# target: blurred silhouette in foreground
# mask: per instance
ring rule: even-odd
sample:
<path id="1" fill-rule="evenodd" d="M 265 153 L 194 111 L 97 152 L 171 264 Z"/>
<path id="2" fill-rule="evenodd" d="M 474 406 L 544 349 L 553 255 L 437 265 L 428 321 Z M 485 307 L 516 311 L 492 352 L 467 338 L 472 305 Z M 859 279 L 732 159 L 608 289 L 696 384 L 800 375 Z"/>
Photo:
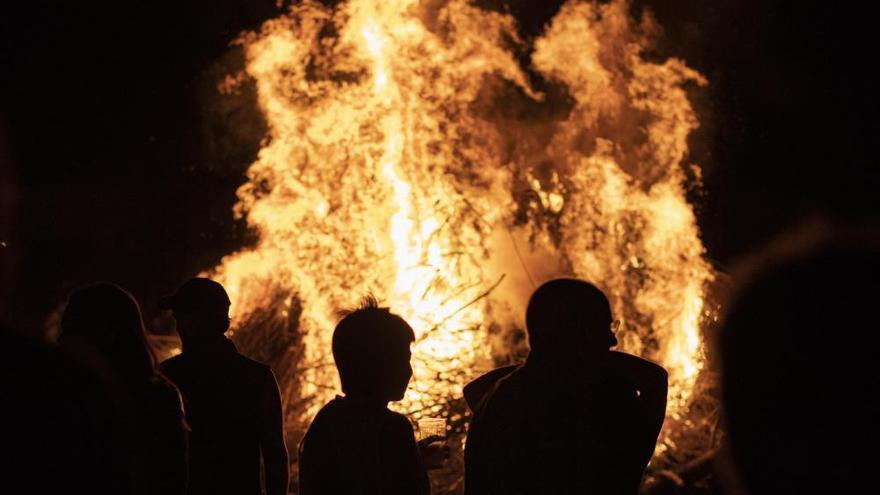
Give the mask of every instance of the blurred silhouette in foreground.
<path id="1" fill-rule="evenodd" d="M 722 395 L 729 451 L 740 484 L 729 493 L 815 493 L 864 493 L 875 491 L 879 443 L 876 355 L 878 339 L 877 298 L 880 293 L 880 238 L 864 229 L 860 232 L 825 231 L 821 226 L 781 241 L 748 263 L 736 277 L 738 286 L 725 317 L 719 343 L 722 366 Z"/>
<path id="2" fill-rule="evenodd" d="M 620 323 L 612 319 L 609 302 L 602 292 L 589 283 L 574 279 L 555 279 L 544 284 L 531 296 L 526 314 L 530 351 L 526 363 L 498 381 L 478 406 L 468 435 L 465 455 L 466 469 L 465 493 L 475 495 L 556 494 L 637 494 L 646 464 L 652 456 L 665 413 L 668 374 L 659 366 L 634 356 L 609 350 L 618 343 L 613 331 Z M 478 392 L 470 400 L 480 402 Z"/>
<path id="3" fill-rule="evenodd" d="M 269 367 L 241 355 L 225 334 L 229 327 L 229 299 L 224 288 L 218 283 L 205 278 L 193 278 L 182 285 L 175 294 L 162 299 L 159 308 L 172 310 L 183 345 L 182 353 L 162 363 L 162 370 L 179 388 L 183 396 L 191 429 L 190 444 L 190 477 L 189 494 L 212 494 L 259 495 L 261 491 L 261 454 L 267 495 L 286 495 L 288 483 L 288 457 L 284 437 L 281 400 L 276 378 Z"/>
<path id="4" fill-rule="evenodd" d="M 63 493 L 86 493 L 96 495 L 114 495 L 130 493 L 129 454 L 122 421 L 112 395 L 99 375 L 57 349 L 10 330 L 0 328 L 0 348 L 5 353 L 0 363 L 0 386 L 3 390 L 4 416 L 0 432 L 3 444 L 0 456 L 0 472 L 6 493 L 25 493 L 43 495 L 55 495 Z"/>
<path id="5" fill-rule="evenodd" d="M 180 397 L 176 388 L 156 371 L 155 360 L 147 342 L 139 306 L 132 296 L 115 285 L 102 283 L 79 290 L 72 294 L 62 316 L 59 345 L 83 360 L 105 377 L 114 395 L 128 433 L 131 477 L 131 494 L 185 494 L 187 482 L 186 429 Z"/>
<path id="6" fill-rule="evenodd" d="M 321 409 L 308 429 L 300 448 L 300 495 L 353 494 L 399 495 L 428 494 L 430 490 L 425 465 L 441 463 L 442 459 L 435 459 L 442 450 L 429 440 L 416 443 L 411 422 L 404 416 L 388 409 L 388 402 L 402 399 L 412 375 L 410 346 L 414 340 L 413 330 L 406 321 L 386 308 L 380 308 L 374 298 L 368 296 L 360 308 L 346 313 L 335 329 L 332 341 L 332 350 L 345 396 L 338 396 Z"/>

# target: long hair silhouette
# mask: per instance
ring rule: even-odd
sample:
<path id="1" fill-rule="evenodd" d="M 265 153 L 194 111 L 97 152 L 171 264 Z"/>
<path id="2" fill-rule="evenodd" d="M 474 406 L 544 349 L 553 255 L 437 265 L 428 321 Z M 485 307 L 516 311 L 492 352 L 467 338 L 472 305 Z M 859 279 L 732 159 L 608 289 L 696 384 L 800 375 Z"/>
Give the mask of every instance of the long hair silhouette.
<path id="1" fill-rule="evenodd" d="M 61 321 L 62 341 L 77 341 L 85 344 L 98 353 L 98 357 L 122 379 L 129 382 L 143 382 L 154 376 L 156 372 L 156 361 L 147 341 L 140 309 L 136 301 L 129 293 L 117 286 L 109 283 L 99 283 L 79 290 L 71 295 Z"/>

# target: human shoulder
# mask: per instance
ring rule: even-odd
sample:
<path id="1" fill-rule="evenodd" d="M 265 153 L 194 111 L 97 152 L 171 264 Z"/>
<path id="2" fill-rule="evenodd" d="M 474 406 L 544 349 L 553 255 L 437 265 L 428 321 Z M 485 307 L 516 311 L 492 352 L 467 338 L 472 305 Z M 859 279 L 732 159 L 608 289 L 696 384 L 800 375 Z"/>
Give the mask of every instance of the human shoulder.
<path id="1" fill-rule="evenodd" d="M 349 423 L 353 421 L 365 421 L 372 424 L 378 424 L 383 430 L 395 432 L 404 432 L 412 435 L 413 430 L 412 424 L 405 415 L 392 411 L 386 408 L 372 408 L 365 409 L 360 405 L 353 403 L 344 397 L 338 396 L 320 409 L 312 423 L 316 427 L 330 426 L 339 423 Z"/>
<path id="2" fill-rule="evenodd" d="M 264 371 L 269 371 L 271 367 L 266 364 L 256 360 L 237 352 L 236 354 L 238 360 L 241 365 L 254 369 Z"/>
<path id="3" fill-rule="evenodd" d="M 184 367 L 187 360 L 183 354 L 178 354 L 164 361 L 159 364 L 159 369 L 162 373 L 167 375 L 170 371 L 172 373 Z"/>
<path id="4" fill-rule="evenodd" d="M 348 415 L 344 404 L 340 397 L 336 397 L 321 407 L 310 424 L 309 430 L 318 430 L 332 424 Z"/>
<path id="5" fill-rule="evenodd" d="M 389 445 L 395 445 L 402 446 L 413 445 L 415 441 L 415 437 L 413 425 L 409 418 L 402 414 L 386 409 L 381 413 L 381 426 L 383 433 L 389 441 Z"/>
<path id="6" fill-rule="evenodd" d="M 319 410 L 315 417 L 315 421 L 326 418 L 332 417 L 338 415 L 344 407 L 343 403 L 339 396 L 338 396 L 328 402 L 323 406 Z"/>
<path id="7" fill-rule="evenodd" d="M 554 394 L 553 388 L 549 386 L 524 367 L 520 367 L 496 382 L 491 390 L 487 394 L 474 417 L 474 423 L 489 424 L 496 426 L 515 424 L 531 421 L 537 409 L 543 409 L 549 396 Z"/>
<path id="8" fill-rule="evenodd" d="M 321 408 L 312 420 L 304 436 L 302 443 L 302 447 L 308 447 L 324 443 L 328 437 L 338 424 L 345 421 L 347 416 L 344 406 L 337 397 L 326 404 Z"/>
<path id="9" fill-rule="evenodd" d="M 412 422 L 408 418 L 408 417 L 400 413 L 386 409 L 382 412 L 382 416 L 385 423 L 391 427 L 396 429 L 400 429 L 411 433 L 413 430 Z"/>
<path id="10" fill-rule="evenodd" d="M 523 395 L 525 389 L 534 388 L 534 382 L 538 381 L 533 379 L 528 370 L 520 366 L 497 380 L 487 394 L 486 402 L 495 402 L 496 404 L 500 401 L 514 399 Z"/>
<path id="11" fill-rule="evenodd" d="M 147 401 L 146 407 L 154 411 L 154 413 L 181 418 L 184 416 L 183 407 L 183 399 L 178 389 L 170 380 L 160 373 L 156 373 L 147 381 L 145 391 L 145 397 Z"/>
<path id="12" fill-rule="evenodd" d="M 150 379 L 148 383 L 152 391 L 158 395 L 162 396 L 171 400 L 180 400 L 180 393 L 178 389 L 171 380 L 161 373 L 156 373 Z"/>
<path id="13" fill-rule="evenodd" d="M 609 368 L 612 373 L 620 373 L 626 370 L 631 373 L 635 373 L 647 379 L 651 379 L 665 382 L 668 378 L 668 373 L 666 369 L 655 363 L 637 356 L 621 352 L 611 351 L 609 354 Z"/>
<path id="14" fill-rule="evenodd" d="M 275 377 L 270 366 L 254 359 L 248 357 L 240 353 L 236 353 L 235 361 L 238 367 L 245 372 L 253 376 L 264 378 Z"/>

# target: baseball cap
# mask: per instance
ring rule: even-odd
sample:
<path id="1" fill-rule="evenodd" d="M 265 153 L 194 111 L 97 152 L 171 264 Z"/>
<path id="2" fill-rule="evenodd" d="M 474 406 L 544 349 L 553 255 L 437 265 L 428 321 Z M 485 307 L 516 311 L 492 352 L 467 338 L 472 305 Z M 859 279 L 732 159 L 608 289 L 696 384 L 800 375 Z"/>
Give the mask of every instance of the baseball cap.
<path id="1" fill-rule="evenodd" d="M 159 308 L 165 310 L 172 310 L 177 313 L 190 314 L 215 315 L 219 314 L 228 315 L 228 310 L 231 303 L 225 290 L 221 284 L 207 278 L 197 277 L 185 282 L 174 294 L 161 298 L 158 303 Z"/>

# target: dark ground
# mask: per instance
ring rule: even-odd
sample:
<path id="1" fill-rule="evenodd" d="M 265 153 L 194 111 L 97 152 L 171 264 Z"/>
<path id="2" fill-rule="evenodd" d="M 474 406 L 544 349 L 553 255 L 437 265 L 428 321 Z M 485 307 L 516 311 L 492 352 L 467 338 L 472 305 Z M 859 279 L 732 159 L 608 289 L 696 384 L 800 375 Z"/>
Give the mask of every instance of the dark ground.
<path id="1" fill-rule="evenodd" d="M 22 328 L 37 328 L 70 288 L 92 280 L 109 279 L 131 289 L 150 313 L 157 298 L 187 276 L 209 267 L 247 241 L 246 229 L 232 219 L 233 195 L 256 151 L 255 139 L 230 148 L 223 122 L 254 122 L 249 116 L 223 113 L 203 97 L 229 52 L 229 44 L 241 30 L 252 29 L 281 11 L 272 0 L 197 0 L 185 2 L 23 2 L 0 17 L 0 135 L 0 161 L 8 160 L 17 191 L 16 228 L 4 234 L 0 280 L 12 293 L 9 322 Z M 708 93 L 697 101 L 703 127 L 693 138 L 692 160 L 704 166 L 704 193 L 693 195 L 709 257 L 722 269 L 772 236 L 819 211 L 843 219 L 876 218 L 880 210 L 875 189 L 880 182 L 873 158 L 877 100 L 872 73 L 874 57 L 872 18 L 867 12 L 792 1 L 705 2 L 696 0 L 656 0 L 647 2 L 667 31 L 658 55 L 680 55 L 712 81 Z M 522 20 L 524 35 L 535 35 L 558 7 L 551 2 L 485 0 L 483 4 L 505 4 Z M 0 217 L 10 218 L 9 192 Z M 262 131 L 253 123 L 255 137 Z"/>

